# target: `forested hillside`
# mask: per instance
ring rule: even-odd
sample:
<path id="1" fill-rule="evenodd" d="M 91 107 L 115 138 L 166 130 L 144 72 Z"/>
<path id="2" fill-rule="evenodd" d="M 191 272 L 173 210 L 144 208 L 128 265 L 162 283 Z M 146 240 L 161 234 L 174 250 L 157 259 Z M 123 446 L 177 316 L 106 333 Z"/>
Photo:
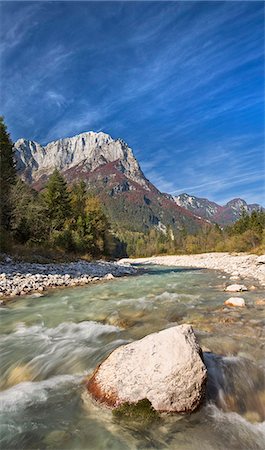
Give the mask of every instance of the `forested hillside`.
<path id="1" fill-rule="evenodd" d="M 195 226 L 194 219 L 188 220 L 187 216 L 181 217 L 181 210 L 173 213 L 178 215 L 183 226 L 161 225 L 156 218 L 160 214 L 159 203 L 155 204 L 155 218 L 150 217 L 149 203 L 155 194 L 151 190 L 142 205 L 138 200 L 139 192 L 128 189 L 116 199 L 115 204 L 111 207 L 111 198 L 104 202 L 107 193 L 104 189 L 104 177 L 100 176 L 100 182 L 95 190 L 93 182 L 99 174 L 95 171 L 90 182 L 71 180 L 67 182 L 58 169 L 54 170 L 40 191 L 35 190 L 17 174 L 14 161 L 14 148 L 2 117 L 0 123 L 1 167 L 1 250 L 8 252 L 40 252 L 48 255 L 53 252 L 63 255 L 77 255 L 93 257 L 148 256 L 158 254 L 193 253 L 216 251 L 253 251 L 260 252 L 264 250 L 265 231 L 265 213 L 260 210 L 248 214 L 243 208 L 241 217 L 234 225 L 223 228 L 204 222 Z M 160 201 L 165 223 L 171 223 L 170 201 L 161 196 Z M 135 197 L 135 201 L 125 201 L 128 195 Z"/>

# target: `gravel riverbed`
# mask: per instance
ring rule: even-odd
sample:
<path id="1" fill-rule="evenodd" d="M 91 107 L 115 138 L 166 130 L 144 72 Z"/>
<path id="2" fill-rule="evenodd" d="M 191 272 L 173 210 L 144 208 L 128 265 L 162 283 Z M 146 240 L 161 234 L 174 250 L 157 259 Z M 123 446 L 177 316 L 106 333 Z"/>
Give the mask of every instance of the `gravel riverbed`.
<path id="1" fill-rule="evenodd" d="M 147 258 L 142 258 L 132 259 L 126 258 L 116 262 L 97 261 L 89 262 L 83 260 L 67 263 L 55 263 L 45 264 L 18 262 L 13 261 L 10 257 L 5 257 L 0 264 L 0 297 L 4 303 L 6 299 L 19 296 L 28 295 L 33 293 L 37 296 L 41 296 L 43 292 L 51 288 L 62 287 L 71 287 L 83 285 L 101 280 L 110 280 L 116 277 L 135 274 L 138 270 L 130 264 L 137 264 L 135 263 L 148 264 L 154 264 L 171 266 L 194 267 L 218 270 L 231 274 L 231 280 L 240 280 L 249 278 L 257 280 L 261 286 L 265 287 L 265 255 L 260 256 L 245 254 L 211 253 L 204 254 L 172 256 L 155 256 Z"/>
<path id="2" fill-rule="evenodd" d="M 116 277 L 134 274 L 138 271 L 129 264 L 131 263 L 123 262 L 111 262 L 99 261 L 89 262 L 82 260 L 69 263 L 60 263 L 43 264 L 19 262 L 15 262 L 11 258 L 7 257 L 0 263 L 0 296 L 2 299 L 30 294 L 35 292 L 37 297 L 37 295 L 41 296 L 43 291 L 51 288 L 60 287 L 71 287 L 84 285 L 93 282 L 101 280 L 110 280 Z"/>
<path id="3" fill-rule="evenodd" d="M 148 258 L 126 259 L 122 259 L 121 262 L 148 264 L 155 264 L 171 266 L 193 267 L 219 270 L 232 275 L 231 279 L 233 280 L 249 278 L 256 279 L 260 285 L 265 287 L 265 255 L 259 256 L 251 254 L 207 253 L 202 254 L 173 256 L 153 256 Z"/>

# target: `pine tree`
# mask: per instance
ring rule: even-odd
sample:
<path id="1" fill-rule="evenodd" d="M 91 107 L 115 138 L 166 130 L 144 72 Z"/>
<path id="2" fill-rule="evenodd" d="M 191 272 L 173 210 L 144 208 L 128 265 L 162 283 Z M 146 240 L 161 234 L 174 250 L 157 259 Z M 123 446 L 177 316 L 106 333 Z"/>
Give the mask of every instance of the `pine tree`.
<path id="1" fill-rule="evenodd" d="M 97 197 L 90 196 L 86 200 L 84 221 L 85 229 L 85 234 L 89 240 L 91 238 L 91 248 L 92 254 L 98 254 L 105 253 L 106 250 L 105 245 L 106 244 L 105 239 L 106 234 L 110 227 L 108 220 L 106 216 L 103 211 L 100 201 Z"/>
<path id="2" fill-rule="evenodd" d="M 14 160 L 14 151 L 12 142 L 6 128 L 3 117 L 0 117 L 0 197 L 1 201 L 0 208 L 0 224 L 4 229 L 9 229 L 11 214 L 12 206 L 10 198 L 11 185 L 15 183 L 16 177 L 16 172 Z"/>
<path id="3" fill-rule="evenodd" d="M 39 244 L 47 240 L 48 228 L 47 212 L 40 195 L 33 189 L 19 178 L 18 177 L 16 183 L 12 186 L 11 195 L 11 199 L 13 206 L 10 227 L 12 231 L 12 234 L 16 241 L 23 244 L 29 241 Z"/>
<path id="4" fill-rule="evenodd" d="M 70 197 L 72 212 L 74 217 L 77 221 L 79 216 L 83 217 L 85 209 L 87 196 L 86 189 L 87 191 L 86 184 L 82 179 L 79 183 L 75 183 L 72 185 Z"/>
<path id="5" fill-rule="evenodd" d="M 47 215 L 49 219 L 50 225 L 50 231 L 62 229 L 67 218 L 69 218 L 71 213 L 70 196 L 67 188 L 67 184 L 64 178 L 56 168 L 53 173 L 50 177 L 43 195 L 44 195 L 44 201 L 47 211 Z"/>

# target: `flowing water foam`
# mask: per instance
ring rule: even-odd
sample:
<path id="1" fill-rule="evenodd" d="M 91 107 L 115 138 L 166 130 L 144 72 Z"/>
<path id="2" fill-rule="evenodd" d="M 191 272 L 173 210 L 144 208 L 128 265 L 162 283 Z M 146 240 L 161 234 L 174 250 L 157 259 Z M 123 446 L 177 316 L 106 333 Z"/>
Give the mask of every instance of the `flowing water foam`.
<path id="1" fill-rule="evenodd" d="M 265 397 L 264 376 L 264 309 L 254 307 L 255 301 L 262 294 L 259 290 L 244 294 L 248 308 L 241 310 L 223 310 L 222 305 L 227 296 L 220 287 L 220 273 L 202 270 L 149 267 L 146 274 L 92 286 L 58 291 L 40 298 L 29 297 L 10 304 L 1 311 L 1 385 L 0 400 L 2 409 L 1 426 L 1 448 L 8 449 L 58 448 L 67 450 L 96 449 L 145 449 L 149 448 L 183 450 L 221 450 L 225 448 L 233 450 L 261 450 L 265 439 L 263 410 Z M 114 348 L 154 331 L 185 322 L 192 323 L 203 348 L 208 348 L 204 355 L 209 372 L 206 403 L 198 412 L 190 416 L 167 416 L 162 418 L 158 425 L 144 427 L 138 423 L 125 424 L 115 422 L 110 411 L 87 410 L 82 402 L 83 380 Z"/>

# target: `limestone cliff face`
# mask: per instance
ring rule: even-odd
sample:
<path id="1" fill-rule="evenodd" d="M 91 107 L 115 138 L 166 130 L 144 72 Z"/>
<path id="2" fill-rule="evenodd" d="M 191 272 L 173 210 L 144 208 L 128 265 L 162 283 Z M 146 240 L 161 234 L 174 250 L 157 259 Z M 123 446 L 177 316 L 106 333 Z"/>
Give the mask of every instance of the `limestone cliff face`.
<path id="1" fill-rule="evenodd" d="M 146 180 L 132 151 L 124 141 L 120 139 L 114 140 L 109 135 L 102 132 L 97 133 L 93 132 L 86 132 L 70 138 L 66 138 L 51 142 L 45 146 L 42 146 L 36 142 L 23 139 L 19 139 L 15 144 L 15 154 L 18 170 L 22 178 L 26 181 L 30 183 L 38 181 L 44 175 L 49 176 L 55 168 L 63 172 L 74 168 L 83 172 L 91 172 L 101 166 L 111 162 L 117 161 L 119 170 L 123 173 L 131 180 L 148 189 L 148 185 Z"/>

